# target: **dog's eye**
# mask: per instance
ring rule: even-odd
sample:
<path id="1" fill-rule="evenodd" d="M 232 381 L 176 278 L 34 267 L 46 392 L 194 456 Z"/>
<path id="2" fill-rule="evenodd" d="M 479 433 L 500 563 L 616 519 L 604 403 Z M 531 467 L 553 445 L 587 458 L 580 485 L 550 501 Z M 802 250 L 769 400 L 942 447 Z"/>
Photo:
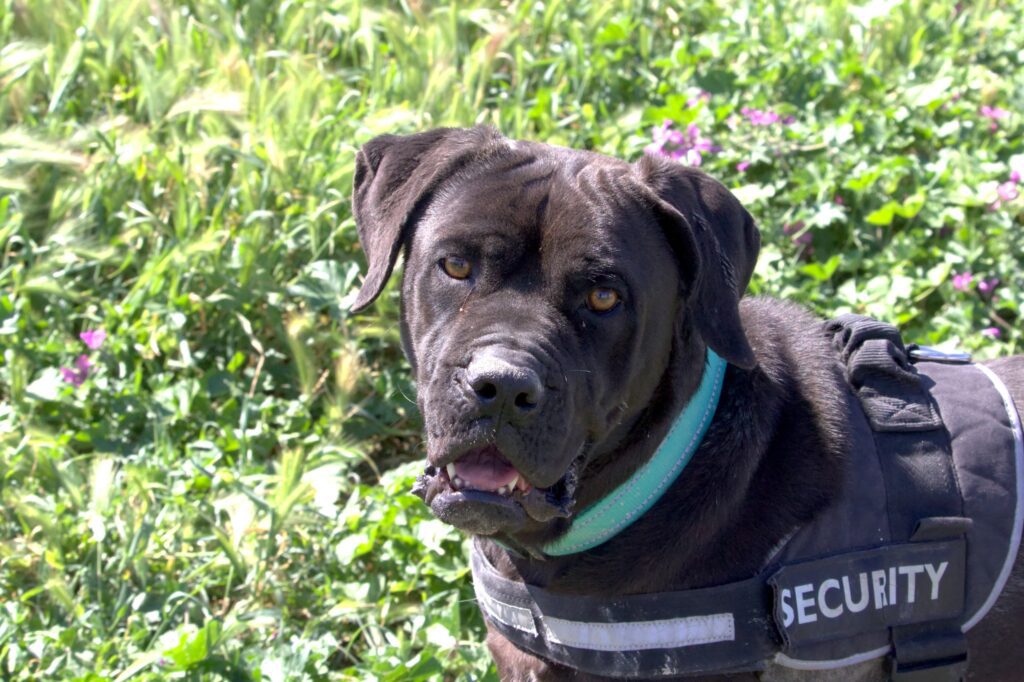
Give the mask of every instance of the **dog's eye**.
<path id="1" fill-rule="evenodd" d="M 592 311 L 600 313 L 609 312 L 619 304 L 620 298 L 619 293 L 612 289 L 602 287 L 598 287 L 591 290 L 587 297 L 587 305 Z"/>
<path id="2" fill-rule="evenodd" d="M 472 272 L 472 265 L 468 260 L 455 256 L 451 256 L 441 259 L 440 264 L 445 273 L 452 278 L 462 280 L 468 278 Z"/>

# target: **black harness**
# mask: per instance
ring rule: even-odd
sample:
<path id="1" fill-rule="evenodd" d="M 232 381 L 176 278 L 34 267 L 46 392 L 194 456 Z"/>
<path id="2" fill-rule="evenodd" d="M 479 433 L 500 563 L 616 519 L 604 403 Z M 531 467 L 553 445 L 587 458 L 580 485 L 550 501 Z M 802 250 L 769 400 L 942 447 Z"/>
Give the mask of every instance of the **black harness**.
<path id="1" fill-rule="evenodd" d="M 828 670 L 889 655 L 893 680 L 960 680 L 967 670 L 966 632 L 985 615 L 1003 590 L 1019 547 L 1024 516 L 1024 445 L 1019 416 L 1003 383 L 984 366 L 969 364 L 969 358 L 916 347 L 905 348 L 895 327 L 849 314 L 826 324 L 849 381 L 854 447 L 843 494 L 812 523 L 792 535 L 759 575 L 743 581 L 700 589 L 608 599 L 561 595 L 501 577 L 474 543 L 471 563 L 477 599 L 490 624 L 523 650 L 579 670 L 611 677 L 652 678 L 762 670 L 772 663 L 803 670 Z"/>

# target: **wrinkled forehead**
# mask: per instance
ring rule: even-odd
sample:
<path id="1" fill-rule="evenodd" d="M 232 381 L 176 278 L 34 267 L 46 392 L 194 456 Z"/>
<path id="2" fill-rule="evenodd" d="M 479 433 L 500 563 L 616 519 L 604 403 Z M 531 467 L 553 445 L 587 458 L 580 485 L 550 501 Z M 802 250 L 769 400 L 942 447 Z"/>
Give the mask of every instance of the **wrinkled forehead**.
<path id="1" fill-rule="evenodd" d="M 483 250 L 513 251 L 519 254 L 540 253 L 548 261 L 604 264 L 610 267 L 617 264 L 624 254 L 667 247 L 645 202 L 638 196 L 639 184 L 626 162 L 597 155 L 543 147 L 556 150 L 549 154 L 523 154 L 473 174 L 458 178 L 444 187 L 430 207 L 424 221 L 430 239 L 457 244 L 479 244 Z"/>

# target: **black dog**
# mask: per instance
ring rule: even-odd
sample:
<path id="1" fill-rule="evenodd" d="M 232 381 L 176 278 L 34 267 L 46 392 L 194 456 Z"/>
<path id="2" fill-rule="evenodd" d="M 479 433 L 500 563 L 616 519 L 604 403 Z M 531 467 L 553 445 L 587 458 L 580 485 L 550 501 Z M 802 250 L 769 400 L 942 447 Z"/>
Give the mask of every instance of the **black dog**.
<path id="1" fill-rule="evenodd" d="M 796 306 L 767 299 L 741 299 L 755 264 L 760 238 L 751 216 L 723 186 L 699 171 L 649 156 L 633 164 L 587 152 L 507 140 L 489 128 L 436 130 L 411 136 L 381 136 L 364 145 L 357 158 L 353 209 L 370 268 L 353 310 L 365 308 L 378 296 L 404 246 L 402 339 L 415 372 L 427 436 L 427 468 L 418 489 L 437 517 L 479 537 L 477 546 L 497 573 L 558 595 L 585 595 L 595 601 L 729 584 L 755 577 L 794 533 L 824 515 L 852 475 L 854 399 L 831 338 L 820 322 Z M 728 362 L 715 414 L 685 470 L 641 516 L 605 542 L 575 553 L 552 555 L 544 549 L 570 529 L 577 514 L 604 498 L 650 460 L 700 386 L 710 352 Z M 1020 680 L 1024 651 L 1014 640 L 1024 616 L 1024 567 L 1017 563 L 993 611 L 968 633 L 972 678 Z M 491 612 L 488 642 L 503 680 L 603 679 L 600 674 L 573 669 L 551 657 L 515 646 L 499 631 Z M 792 669 L 771 658 L 756 672 L 732 672 L 730 679 L 885 679 L 885 657 L 876 656 L 833 671 Z M 1024 405 L 1024 362 L 1018 356 L 991 363 L 1017 405 Z"/>

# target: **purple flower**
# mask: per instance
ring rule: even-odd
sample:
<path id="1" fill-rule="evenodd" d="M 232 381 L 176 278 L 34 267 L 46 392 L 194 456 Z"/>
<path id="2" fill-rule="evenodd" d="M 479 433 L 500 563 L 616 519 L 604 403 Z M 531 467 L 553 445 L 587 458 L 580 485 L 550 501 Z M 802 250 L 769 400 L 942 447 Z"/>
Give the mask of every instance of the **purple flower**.
<path id="1" fill-rule="evenodd" d="M 1010 176 L 1010 181 L 1016 184 L 1020 184 L 1022 177 L 1021 172 L 1017 170 L 1012 170 Z"/>
<path id="2" fill-rule="evenodd" d="M 709 139 L 702 137 L 698 126 L 692 123 L 688 125 L 685 132 L 671 128 L 673 124 L 671 120 L 667 120 L 659 127 L 652 129 L 653 142 L 645 148 L 645 152 L 669 157 L 675 160 L 680 160 L 692 166 L 700 166 L 702 162 L 702 153 L 715 151 L 714 146 Z"/>
<path id="3" fill-rule="evenodd" d="M 687 138 L 686 142 L 693 148 L 701 152 L 708 152 L 713 151 L 713 146 L 710 139 L 702 137 L 699 129 L 697 125 L 691 123 L 687 128 Z"/>
<path id="4" fill-rule="evenodd" d="M 65 382 L 70 383 L 77 387 L 81 386 L 89 375 L 89 371 L 92 364 L 87 355 L 83 354 L 76 359 L 74 369 L 66 368 L 61 368 L 61 373 Z"/>
<path id="5" fill-rule="evenodd" d="M 102 329 L 98 329 L 94 330 L 88 330 L 80 333 L 79 338 L 92 350 L 96 350 L 101 347 L 106 338 L 106 332 Z"/>
<path id="6" fill-rule="evenodd" d="M 741 114 L 748 119 L 751 124 L 757 126 L 767 126 L 776 123 L 780 120 L 780 116 L 776 113 L 769 110 L 761 110 L 748 107 L 741 108 Z"/>
<path id="7" fill-rule="evenodd" d="M 1001 337 L 1001 332 L 999 328 L 995 327 L 988 327 L 980 331 L 982 335 L 995 339 Z"/>
<path id="8" fill-rule="evenodd" d="M 740 172 L 744 172 L 750 167 L 751 163 L 749 160 L 745 160 L 736 164 L 736 170 Z"/>
<path id="9" fill-rule="evenodd" d="M 785 235 L 789 236 L 793 244 L 799 247 L 799 258 L 806 260 L 811 260 L 815 251 L 813 240 L 813 235 L 811 230 L 805 230 L 806 225 L 804 221 L 800 220 L 793 223 L 787 223 L 783 224 L 783 231 Z"/>
<path id="10" fill-rule="evenodd" d="M 671 130 L 672 122 L 669 120 L 665 120 L 661 127 L 652 128 L 652 143 L 645 147 L 645 151 L 652 154 L 663 155 L 669 155 L 665 148 L 665 144 L 671 144 L 676 135 L 680 135 L 680 133 Z"/>
<path id="11" fill-rule="evenodd" d="M 969 289 L 974 277 L 974 275 L 968 272 L 963 272 L 965 273 L 954 274 L 953 279 L 953 284 L 954 288 L 960 291 L 966 291 Z"/>
<path id="12" fill-rule="evenodd" d="M 991 120 L 995 121 L 1007 118 L 1010 112 L 1004 109 L 997 107 L 991 107 L 987 105 L 982 105 L 980 108 L 981 115 Z"/>
<path id="13" fill-rule="evenodd" d="M 1019 192 L 1016 187 L 1016 183 L 1012 180 L 1000 184 L 997 188 L 997 193 L 999 197 L 999 202 L 1008 202 L 1014 200 L 1019 196 Z"/>
<path id="14" fill-rule="evenodd" d="M 978 283 L 977 287 L 980 292 L 985 293 L 989 293 L 995 289 L 999 285 L 1000 281 L 998 277 L 991 277 L 989 278 L 982 278 Z"/>

